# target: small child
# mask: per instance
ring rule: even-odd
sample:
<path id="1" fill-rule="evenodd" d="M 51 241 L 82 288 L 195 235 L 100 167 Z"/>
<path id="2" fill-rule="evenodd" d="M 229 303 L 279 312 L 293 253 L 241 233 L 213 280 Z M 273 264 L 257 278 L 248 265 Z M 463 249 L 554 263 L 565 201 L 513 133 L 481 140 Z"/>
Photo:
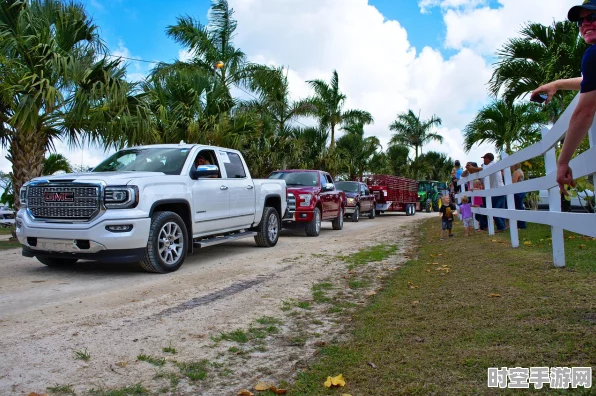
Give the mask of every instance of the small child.
<path id="1" fill-rule="evenodd" d="M 477 178 L 474 182 L 473 186 L 472 191 L 483 190 L 483 185 L 481 180 Z M 473 199 L 472 203 L 472 207 L 481 207 L 482 205 L 482 197 L 476 196 L 474 196 Z"/>
<path id="2" fill-rule="evenodd" d="M 450 198 L 447 196 L 442 196 L 442 205 L 439 211 L 441 217 L 442 223 L 442 227 L 441 236 L 440 240 L 444 240 L 444 234 L 445 230 L 449 230 L 449 237 L 453 237 L 452 230 L 453 221 L 456 210 L 456 206 L 450 202 Z"/>
<path id="3" fill-rule="evenodd" d="M 472 211 L 472 207 L 468 200 L 468 197 L 464 195 L 461 200 L 461 204 L 459 207 L 460 218 L 462 219 L 464 226 L 465 232 L 465 236 L 471 236 L 474 221 Z"/>

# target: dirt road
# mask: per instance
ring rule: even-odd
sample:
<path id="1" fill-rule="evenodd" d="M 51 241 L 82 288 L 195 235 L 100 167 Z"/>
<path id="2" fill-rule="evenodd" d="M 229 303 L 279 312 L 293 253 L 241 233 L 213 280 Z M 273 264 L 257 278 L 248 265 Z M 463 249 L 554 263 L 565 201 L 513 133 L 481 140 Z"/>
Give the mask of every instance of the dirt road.
<path id="1" fill-rule="evenodd" d="M 155 378 L 157 373 L 179 362 L 202 361 L 220 362 L 224 352 L 211 339 L 219 333 L 247 327 L 261 316 L 281 317 L 282 302 L 312 299 L 312 285 L 325 279 L 334 281 L 346 267 L 335 257 L 355 252 L 360 248 L 381 243 L 395 244 L 402 250 L 412 243 L 409 224 L 426 218 L 426 213 L 412 217 L 401 215 L 383 215 L 374 220 L 364 219 L 357 223 L 346 222 L 343 231 L 333 231 L 330 223 L 325 223 L 318 239 L 305 237 L 303 231 L 283 231 L 277 247 L 269 249 L 256 247 L 252 238 L 199 250 L 189 257 L 179 271 L 165 275 L 147 274 L 134 265 L 120 265 L 83 262 L 70 269 L 48 268 L 32 259 L 22 257 L 19 250 L 0 251 L 0 351 L 0 394 L 27 394 L 31 392 L 45 392 L 47 387 L 70 383 L 77 394 L 85 394 L 89 389 L 114 388 L 141 383 L 152 391 L 174 394 L 231 394 L 231 389 L 264 376 L 274 377 L 285 371 L 292 371 L 309 348 L 295 348 L 288 358 L 288 349 L 252 351 L 253 362 L 269 362 L 269 369 L 266 363 L 239 368 L 232 359 L 220 375 L 229 386 L 215 386 L 213 381 L 198 384 L 185 378 L 169 382 Z M 162 348 L 172 345 L 177 351 L 164 367 L 137 360 L 138 355 L 165 356 Z M 75 351 L 85 351 L 91 355 L 89 360 L 76 359 Z M 282 326 L 282 333 L 290 329 L 287 323 Z M 213 367 L 223 367 L 223 363 L 213 363 Z M 319 324 L 329 327 L 334 321 Z"/>

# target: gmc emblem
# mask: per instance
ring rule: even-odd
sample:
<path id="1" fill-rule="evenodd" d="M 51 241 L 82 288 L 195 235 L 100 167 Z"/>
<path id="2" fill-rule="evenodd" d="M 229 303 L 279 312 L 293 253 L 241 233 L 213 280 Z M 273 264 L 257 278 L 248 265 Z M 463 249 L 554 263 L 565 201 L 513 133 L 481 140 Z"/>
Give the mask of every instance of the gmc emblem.
<path id="1" fill-rule="evenodd" d="M 73 202 L 74 200 L 74 193 L 72 192 L 44 192 L 44 201 L 47 202 Z"/>

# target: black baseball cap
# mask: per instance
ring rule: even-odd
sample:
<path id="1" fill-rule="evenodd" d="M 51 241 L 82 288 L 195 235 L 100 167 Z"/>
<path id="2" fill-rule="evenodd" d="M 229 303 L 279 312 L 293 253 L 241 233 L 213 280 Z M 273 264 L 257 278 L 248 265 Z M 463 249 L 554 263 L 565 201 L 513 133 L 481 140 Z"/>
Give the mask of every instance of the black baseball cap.
<path id="1" fill-rule="evenodd" d="M 593 11 L 596 11 L 596 0 L 584 0 L 583 4 L 581 5 L 575 6 L 570 9 L 568 13 L 568 17 L 569 21 L 574 22 L 578 22 L 580 18 L 580 14 L 582 9 Z"/>
<path id="2" fill-rule="evenodd" d="M 480 158 L 486 158 L 488 157 L 491 161 L 494 160 L 494 155 L 491 153 L 486 153 L 485 155 Z"/>

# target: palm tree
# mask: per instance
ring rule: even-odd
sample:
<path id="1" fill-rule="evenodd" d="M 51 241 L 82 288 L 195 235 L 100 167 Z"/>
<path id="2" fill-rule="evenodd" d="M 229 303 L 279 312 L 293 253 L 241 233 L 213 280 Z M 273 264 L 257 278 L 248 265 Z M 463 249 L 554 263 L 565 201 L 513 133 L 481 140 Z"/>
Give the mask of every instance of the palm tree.
<path id="1" fill-rule="evenodd" d="M 343 128 L 347 133 L 337 140 L 337 152 L 345 161 L 342 171 L 347 174 L 350 180 L 354 180 L 356 176 L 362 177 L 364 173 L 368 170 L 374 155 L 382 148 L 379 140 L 376 136 L 364 137 L 364 125 L 361 123 L 349 124 Z"/>
<path id="2" fill-rule="evenodd" d="M 425 179 L 430 180 L 445 181 L 450 180 L 450 176 L 455 162 L 449 157 L 446 154 L 433 151 L 429 151 L 418 158 L 418 162 L 427 163 Z"/>
<path id="3" fill-rule="evenodd" d="M 337 71 L 333 70 L 333 75 L 329 83 L 322 80 L 313 80 L 307 81 L 315 91 L 314 97 L 310 98 L 310 102 L 317 108 L 316 114 L 319 119 L 321 128 L 330 130 L 330 134 L 331 140 L 329 150 L 332 153 L 335 145 L 335 131 L 337 126 L 343 126 L 348 124 L 359 123 L 366 125 L 372 124 L 375 121 L 370 113 L 362 110 L 344 110 L 343 107 L 347 96 L 339 90 L 339 80 Z"/>
<path id="4" fill-rule="evenodd" d="M 125 80 L 125 70 L 119 61 L 107 61 L 105 48 L 98 35 L 98 29 L 88 17 L 80 4 L 55 0 L 3 0 L 0 4 L 0 53 L 3 59 L 0 63 L 0 146 L 8 149 L 7 157 L 12 164 L 11 176 L 16 208 L 20 206 L 18 194 L 21 186 L 27 181 L 42 174 L 44 153 L 53 146 L 55 139 L 65 140 L 72 144 L 78 144 L 83 140 L 109 147 L 151 141 L 153 137 L 153 131 L 142 98 L 134 95 L 134 86 Z"/>
<path id="5" fill-rule="evenodd" d="M 430 132 L 432 128 L 442 124 L 442 120 L 434 115 L 429 120 L 421 120 L 420 117 L 415 115 L 411 109 L 407 113 L 402 113 L 398 115 L 396 120 L 389 126 L 389 130 L 398 132 L 391 137 L 390 145 L 403 145 L 409 147 L 414 148 L 415 152 L 415 159 L 418 159 L 418 148 L 422 154 L 423 145 L 433 140 L 443 143 L 443 137 L 438 134 Z"/>
<path id="6" fill-rule="evenodd" d="M 583 55 L 588 46 L 579 35 L 579 30 L 576 24 L 568 21 L 556 22 L 549 26 L 536 23 L 531 23 L 524 26 L 520 32 L 521 36 L 508 40 L 498 52 L 494 70 L 489 86 L 493 95 L 498 96 L 502 91 L 506 100 L 511 101 L 522 97 L 544 83 L 563 78 L 569 78 L 581 76 L 581 63 Z M 564 109 L 565 105 L 562 101 L 566 94 L 562 91 L 557 94 L 556 99 L 561 102 L 558 107 Z"/>
<path id="7" fill-rule="evenodd" d="M 72 173 L 72 168 L 70 163 L 64 155 L 55 153 L 53 153 L 43 160 L 43 166 L 42 175 L 52 175 L 59 171 L 63 171 L 66 173 Z"/>
<path id="8" fill-rule="evenodd" d="M 514 143 L 525 144 L 532 143 L 540 139 L 540 128 L 544 123 L 544 115 L 540 113 L 539 109 L 534 103 L 527 103 L 517 104 L 501 100 L 495 100 L 494 102 L 480 110 L 476 117 L 464 130 L 464 149 L 468 153 L 474 145 L 488 142 L 495 145 L 496 151 L 501 152 L 512 153 Z"/>

